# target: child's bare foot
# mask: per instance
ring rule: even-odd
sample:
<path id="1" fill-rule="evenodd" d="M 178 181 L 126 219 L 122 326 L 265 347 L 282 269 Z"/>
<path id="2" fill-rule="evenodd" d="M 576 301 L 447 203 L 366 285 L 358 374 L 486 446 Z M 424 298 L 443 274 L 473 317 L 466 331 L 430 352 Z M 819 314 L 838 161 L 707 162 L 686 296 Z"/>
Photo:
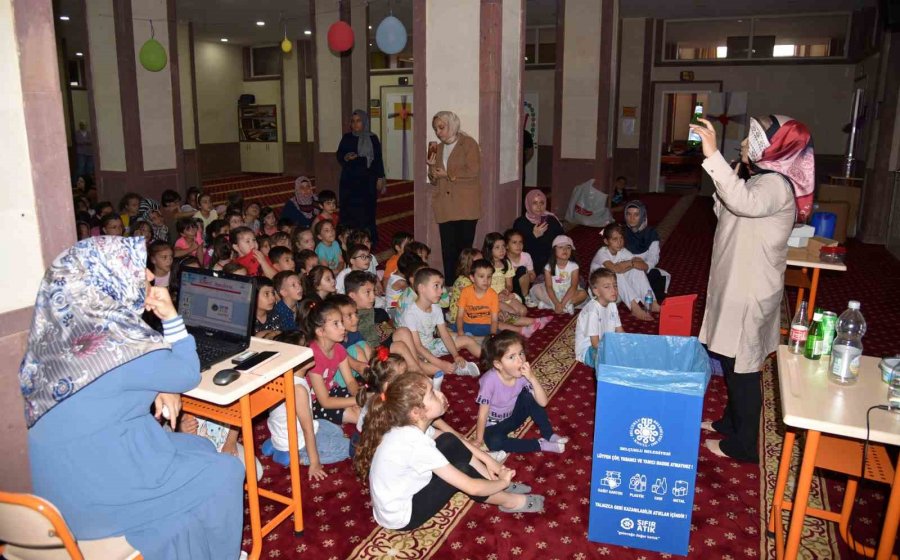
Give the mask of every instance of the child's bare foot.
<path id="1" fill-rule="evenodd" d="M 644 321 L 652 321 L 654 318 L 637 303 L 635 301 L 631 306 L 631 311 L 634 316 L 639 320 Z"/>

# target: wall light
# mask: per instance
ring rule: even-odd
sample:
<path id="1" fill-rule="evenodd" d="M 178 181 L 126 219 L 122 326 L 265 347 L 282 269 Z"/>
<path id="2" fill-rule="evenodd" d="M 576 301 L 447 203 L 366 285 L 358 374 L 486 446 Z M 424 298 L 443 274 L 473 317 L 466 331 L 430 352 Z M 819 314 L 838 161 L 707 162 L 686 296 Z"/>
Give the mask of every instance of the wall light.
<path id="1" fill-rule="evenodd" d="M 264 26 L 265 26 L 265 21 L 258 21 L 257 20 L 256 25 L 261 27 Z"/>
<path id="2" fill-rule="evenodd" d="M 305 30 L 304 33 L 304 35 L 311 35 L 312 33 L 312 31 L 310 30 Z"/>
<path id="3" fill-rule="evenodd" d="M 75 56 L 79 57 L 83 57 L 83 53 L 81 52 L 77 52 L 76 51 Z"/>
<path id="4" fill-rule="evenodd" d="M 230 40 L 227 38 L 221 38 L 220 41 L 224 43 L 226 43 Z"/>
<path id="5" fill-rule="evenodd" d="M 70 17 L 65 15 L 61 15 L 60 17 L 59 15 L 59 20 L 64 21 L 69 21 L 70 19 Z"/>

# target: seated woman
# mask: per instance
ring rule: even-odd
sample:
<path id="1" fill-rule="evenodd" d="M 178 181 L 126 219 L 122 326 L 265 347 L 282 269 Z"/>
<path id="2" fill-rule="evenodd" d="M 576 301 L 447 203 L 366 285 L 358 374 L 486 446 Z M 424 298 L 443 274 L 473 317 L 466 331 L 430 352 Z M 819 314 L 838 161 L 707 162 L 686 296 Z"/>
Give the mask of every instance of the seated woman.
<path id="1" fill-rule="evenodd" d="M 81 241 L 57 257 L 44 276 L 37 297 L 27 349 L 19 374 L 29 432 L 30 465 L 35 493 L 56 504 L 77 539 L 95 539 L 122 536 L 147 559 L 237 559 L 241 554 L 244 470 L 237 458 L 217 453 L 210 442 L 194 435 L 166 432 L 157 420 L 164 415 L 174 428 L 181 404 L 179 393 L 195 388 L 201 379 L 194 338 L 188 334 L 165 288 L 149 287 L 154 275 L 145 269 L 147 253 L 141 238 L 95 237 Z M 164 336 L 151 329 L 140 317 L 146 308 L 162 320 Z M 155 404 L 157 419 L 150 414 L 150 404 Z"/>
<path id="2" fill-rule="evenodd" d="M 318 211 L 317 200 L 314 192 L 315 190 L 310 179 L 305 176 L 300 176 L 295 181 L 295 196 L 285 202 L 279 219 L 288 221 L 296 226 L 303 228 L 311 228 L 313 220 Z"/>
<path id="3" fill-rule="evenodd" d="M 534 271 L 543 271 L 553 251 L 552 242 L 557 236 L 565 234 L 563 228 L 558 218 L 552 213 L 547 210 L 547 199 L 543 192 L 538 189 L 532 189 L 526 194 L 525 201 L 526 213 L 515 220 L 512 227 L 523 235 L 524 241 L 524 250 L 531 255 Z"/>
<path id="4" fill-rule="evenodd" d="M 646 207 L 641 201 L 634 200 L 627 203 L 624 210 L 626 227 L 624 231 L 625 235 L 625 247 L 633 256 L 633 263 L 635 268 L 645 272 L 656 299 L 659 303 L 664 300 L 672 276 L 664 270 L 656 268 L 660 258 L 660 242 L 658 234 L 654 227 L 648 226 L 648 219 Z"/>

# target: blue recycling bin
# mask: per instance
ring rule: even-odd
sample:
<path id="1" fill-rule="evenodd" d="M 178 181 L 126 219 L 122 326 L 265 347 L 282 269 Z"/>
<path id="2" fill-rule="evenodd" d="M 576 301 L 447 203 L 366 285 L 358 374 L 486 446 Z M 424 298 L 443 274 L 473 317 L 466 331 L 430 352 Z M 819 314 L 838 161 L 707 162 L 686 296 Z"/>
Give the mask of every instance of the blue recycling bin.
<path id="1" fill-rule="evenodd" d="M 661 336 L 621 333 L 606 333 L 601 341 L 595 366 L 597 387 L 590 515 L 588 538 L 593 541 L 687 556 L 697 465 L 703 399 L 710 377 L 709 357 L 696 337 Z"/>

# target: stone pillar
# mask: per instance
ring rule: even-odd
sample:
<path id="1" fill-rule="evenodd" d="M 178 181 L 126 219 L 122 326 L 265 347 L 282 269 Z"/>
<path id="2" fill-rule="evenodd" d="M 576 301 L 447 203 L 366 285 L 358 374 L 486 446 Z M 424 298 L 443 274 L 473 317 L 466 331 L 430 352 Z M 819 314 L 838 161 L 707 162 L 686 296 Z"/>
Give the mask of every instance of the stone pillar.
<path id="1" fill-rule="evenodd" d="M 414 152 L 425 154 L 428 141 L 437 140 L 431 128 L 431 117 L 440 110 L 451 110 L 459 116 L 462 130 L 479 142 L 481 153 L 482 214 L 476 233 L 475 244 L 479 246 L 485 234 L 492 231 L 501 231 L 511 226 L 521 202 L 522 122 L 522 85 L 524 22 L 524 4 L 522 0 L 461 0 L 451 3 L 438 0 L 415 0 L 413 4 L 414 72 Z M 431 263 L 439 267 L 441 260 L 440 239 L 431 204 L 431 186 L 427 182 L 425 165 L 414 169 L 415 191 L 415 237 L 432 247 Z M 451 277 L 454 271 L 444 271 Z"/>
<path id="2" fill-rule="evenodd" d="M 369 83 L 368 28 L 369 24 L 368 5 L 368 0 L 350 0 L 350 21 L 355 37 L 355 44 L 350 54 L 351 64 L 351 110 L 360 109 L 368 111 L 369 89 Z M 349 118 L 349 113 L 344 118 Z"/>
<path id="3" fill-rule="evenodd" d="M 618 0 L 561 0 L 558 13 L 556 87 L 553 165 L 552 208 L 557 214 L 564 213 L 574 186 L 593 178 L 599 190 L 608 191 L 611 170 L 612 108 L 615 62 L 614 38 L 617 26 Z"/>
<path id="4" fill-rule="evenodd" d="M 76 241 L 64 121 L 51 0 L 0 0 L 0 76 L 0 110 L 4 124 L 4 149 L 0 151 L 0 166 L 9 177 L 15 177 L 15 187 L 5 188 L 3 201 L 7 239 L 0 246 L 0 260 L 15 267 L 0 276 L 0 425 L 0 446 L 5 451 L 0 465 L 0 479 L 4 491 L 27 492 L 31 490 L 24 410 L 18 380 L 18 370 L 26 345 L 36 292 L 46 267 L 58 253 Z"/>
<path id="5" fill-rule="evenodd" d="M 91 87 L 96 125 L 95 141 L 99 143 L 98 160 L 95 164 L 102 197 L 115 201 L 127 191 L 135 191 L 156 198 L 168 187 L 183 191 L 182 158 L 183 140 L 177 31 L 174 0 L 85 0 L 88 31 Z M 150 72 L 140 65 L 138 58 L 139 49 L 151 36 L 151 19 L 155 38 L 167 52 L 167 65 L 161 72 Z"/>

